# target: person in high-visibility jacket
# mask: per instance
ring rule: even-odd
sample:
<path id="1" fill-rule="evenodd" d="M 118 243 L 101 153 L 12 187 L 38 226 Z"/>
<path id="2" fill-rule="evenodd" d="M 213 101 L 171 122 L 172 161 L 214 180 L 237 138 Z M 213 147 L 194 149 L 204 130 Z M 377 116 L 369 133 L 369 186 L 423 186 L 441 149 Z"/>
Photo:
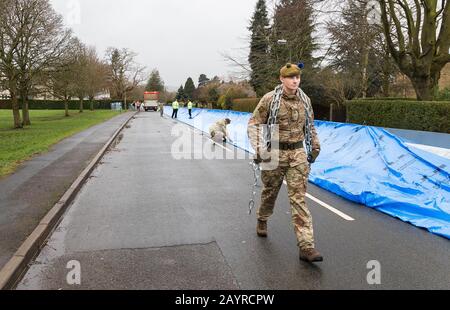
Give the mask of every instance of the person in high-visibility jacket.
<path id="1" fill-rule="evenodd" d="M 192 113 L 193 103 L 189 100 L 188 104 L 187 105 L 189 114 L 189 118 L 192 119 Z"/>
<path id="2" fill-rule="evenodd" d="M 175 100 L 172 104 L 173 111 L 172 116 L 172 120 L 173 118 L 177 119 L 177 115 L 179 107 L 179 104 L 177 100 Z"/>

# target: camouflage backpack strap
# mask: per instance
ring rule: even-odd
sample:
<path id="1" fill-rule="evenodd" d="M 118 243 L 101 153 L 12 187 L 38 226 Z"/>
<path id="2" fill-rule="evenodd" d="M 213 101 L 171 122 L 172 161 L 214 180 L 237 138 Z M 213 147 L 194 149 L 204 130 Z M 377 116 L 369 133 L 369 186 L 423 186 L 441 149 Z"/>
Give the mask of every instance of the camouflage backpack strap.
<path id="1" fill-rule="evenodd" d="M 297 92 L 297 94 L 300 99 L 304 105 L 305 109 L 305 125 L 304 129 L 305 139 L 305 145 L 308 158 L 308 162 L 310 162 L 311 164 L 312 158 L 312 137 L 313 115 L 313 111 L 311 101 L 309 97 L 305 94 L 301 88 L 299 88 Z"/>

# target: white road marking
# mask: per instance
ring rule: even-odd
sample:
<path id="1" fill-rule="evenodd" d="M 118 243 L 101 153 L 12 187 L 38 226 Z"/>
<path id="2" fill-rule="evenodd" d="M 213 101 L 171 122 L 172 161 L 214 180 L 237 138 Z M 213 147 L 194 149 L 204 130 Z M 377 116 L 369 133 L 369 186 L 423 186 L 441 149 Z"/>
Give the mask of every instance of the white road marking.
<path id="1" fill-rule="evenodd" d="M 306 193 L 306 197 L 312 200 L 327 209 L 344 219 L 348 221 L 355 221 L 355 219 L 346 214 L 339 210 L 331 206 L 315 197 L 310 194 Z M 230 152 L 234 153 L 233 151 L 219 144 L 218 144 L 208 137 L 206 138 L 218 146 Z M 283 183 L 287 186 L 287 182 L 284 179 Z M 187 127 L 195 133 L 195 130 L 189 127 Z M 204 137 L 204 133 L 200 131 L 200 132 Z"/>
<path id="2" fill-rule="evenodd" d="M 448 148 L 444 148 L 431 146 L 418 144 L 408 143 L 404 143 L 408 146 L 413 147 L 432 153 L 445 158 L 450 159 L 450 149 Z"/>
<path id="3" fill-rule="evenodd" d="M 203 136 L 214 144 L 231 153 L 234 153 L 234 151 L 227 148 L 221 145 L 214 141 L 210 138 L 206 136 L 203 132 L 199 131 L 200 132 L 196 132 L 199 134 L 201 133 L 202 135 Z M 190 130 L 195 133 L 197 129 L 194 129 L 190 127 L 188 127 L 189 129 Z"/>
<path id="4" fill-rule="evenodd" d="M 310 199 L 327 209 L 339 216 L 348 221 L 354 221 L 355 219 L 337 209 L 331 206 L 315 197 L 310 194 L 306 193 L 306 197 Z M 287 185 L 287 183 L 284 179 L 283 183 L 286 185 Z"/>
<path id="5" fill-rule="evenodd" d="M 228 151 L 229 152 L 233 153 L 235 152 L 221 145 L 214 141 L 210 138 L 206 138 L 209 140 L 214 144 L 217 146 L 218 146 Z"/>

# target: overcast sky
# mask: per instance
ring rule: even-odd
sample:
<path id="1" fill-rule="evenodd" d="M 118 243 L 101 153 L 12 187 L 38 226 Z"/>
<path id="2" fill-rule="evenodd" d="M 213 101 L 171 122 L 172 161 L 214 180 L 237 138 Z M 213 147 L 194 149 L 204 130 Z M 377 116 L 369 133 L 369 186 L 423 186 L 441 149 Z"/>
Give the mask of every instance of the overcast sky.
<path id="1" fill-rule="evenodd" d="M 246 39 L 249 35 L 247 28 L 257 0 L 94 0 L 51 0 L 56 11 L 64 16 L 65 24 L 73 29 L 75 34 L 85 43 L 96 47 L 99 54 L 102 58 L 107 47 L 128 48 L 138 53 L 137 61 L 146 66 L 149 72 L 154 68 L 158 69 L 167 86 L 176 87 L 184 83 L 190 75 L 196 84 L 201 73 L 205 73 L 210 79 L 215 75 L 226 77 L 236 69 L 224 60 L 220 53 L 225 52 L 238 56 L 245 56 L 247 45 Z"/>

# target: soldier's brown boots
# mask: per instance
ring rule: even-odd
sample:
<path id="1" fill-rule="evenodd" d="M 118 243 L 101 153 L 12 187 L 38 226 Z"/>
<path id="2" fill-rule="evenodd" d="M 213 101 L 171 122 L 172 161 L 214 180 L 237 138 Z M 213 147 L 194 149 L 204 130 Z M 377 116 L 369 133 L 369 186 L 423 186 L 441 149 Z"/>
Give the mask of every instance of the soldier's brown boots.
<path id="1" fill-rule="evenodd" d="M 321 262 L 323 261 L 323 257 L 322 256 L 317 250 L 313 248 L 308 248 L 310 249 L 300 249 L 299 257 L 300 259 L 301 260 L 312 263 L 313 262 Z"/>
<path id="2" fill-rule="evenodd" d="M 266 221 L 262 221 L 258 220 L 257 227 L 257 235 L 260 237 L 267 237 L 267 223 Z"/>

